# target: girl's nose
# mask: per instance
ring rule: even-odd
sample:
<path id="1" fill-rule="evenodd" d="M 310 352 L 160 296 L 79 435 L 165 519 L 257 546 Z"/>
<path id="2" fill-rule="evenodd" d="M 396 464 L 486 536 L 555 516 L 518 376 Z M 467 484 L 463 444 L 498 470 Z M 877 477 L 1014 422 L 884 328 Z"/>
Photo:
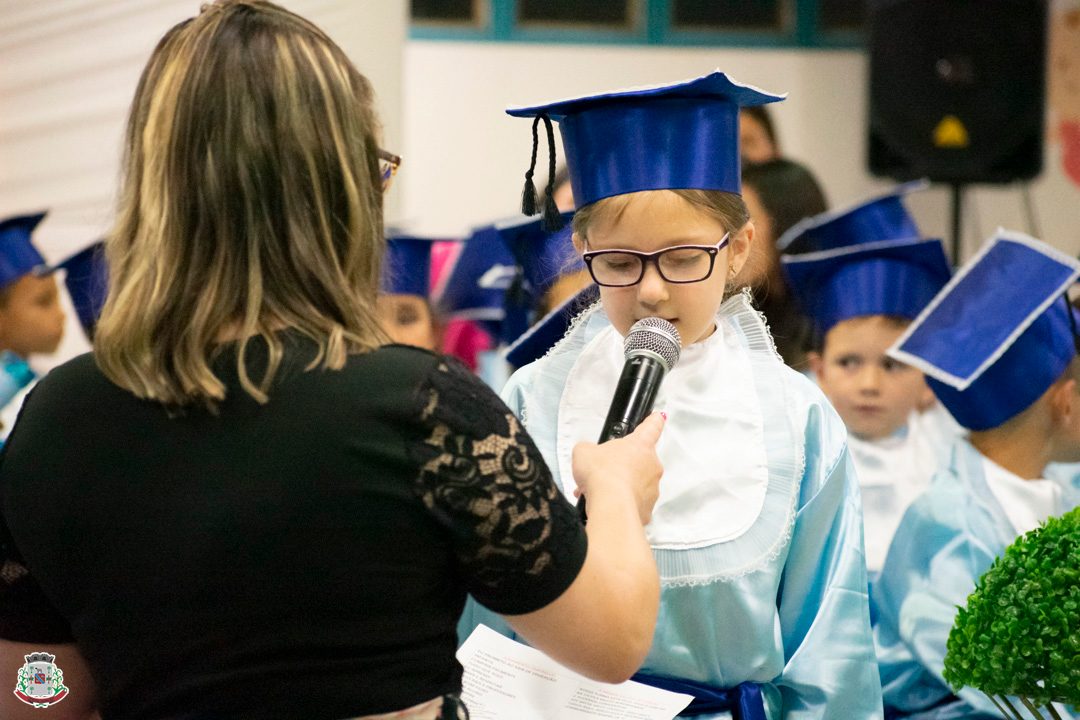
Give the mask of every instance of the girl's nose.
<path id="1" fill-rule="evenodd" d="M 643 277 L 638 286 L 638 301 L 644 305 L 654 306 L 668 299 L 668 289 L 667 284 L 660 275 L 657 269 L 653 263 L 647 263 Z"/>

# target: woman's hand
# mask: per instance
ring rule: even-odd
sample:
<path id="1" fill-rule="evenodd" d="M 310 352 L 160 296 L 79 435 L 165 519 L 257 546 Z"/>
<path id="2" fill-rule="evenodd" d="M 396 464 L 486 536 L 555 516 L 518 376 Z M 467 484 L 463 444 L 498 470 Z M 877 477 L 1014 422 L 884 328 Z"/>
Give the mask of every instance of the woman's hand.
<path id="1" fill-rule="evenodd" d="M 584 494 L 592 506 L 594 502 L 604 502 L 607 492 L 628 492 L 632 494 L 642 525 L 648 524 L 659 493 L 659 483 L 663 470 L 655 448 L 667 418 L 662 412 L 654 412 L 626 437 L 599 444 L 583 442 L 573 447 L 572 470 L 579 494 Z"/>
<path id="2" fill-rule="evenodd" d="M 503 616 L 528 642 L 561 663 L 593 679 L 614 683 L 625 681 L 641 666 L 651 646 L 659 605 L 660 586 L 655 562 L 642 526 L 648 523 L 657 497 L 662 470 L 655 448 L 665 422 L 662 413 L 653 413 L 631 435 L 599 445 L 581 442 L 573 451 L 573 471 L 576 480 L 589 500 L 588 553 L 579 575 L 564 594 L 544 608 L 525 615 Z"/>

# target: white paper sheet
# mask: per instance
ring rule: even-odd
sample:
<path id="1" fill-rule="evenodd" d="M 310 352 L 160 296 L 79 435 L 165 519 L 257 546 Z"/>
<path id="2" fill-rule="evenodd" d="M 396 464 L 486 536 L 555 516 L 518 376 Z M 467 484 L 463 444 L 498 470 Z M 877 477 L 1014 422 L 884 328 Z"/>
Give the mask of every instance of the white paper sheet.
<path id="1" fill-rule="evenodd" d="M 615 720 L 671 720 L 692 701 L 692 696 L 667 691 L 630 681 L 615 685 L 592 681 L 560 665 L 537 650 L 509 639 L 483 625 L 479 625 L 458 651 L 457 658 L 464 668 L 463 698 L 473 720 Z"/>

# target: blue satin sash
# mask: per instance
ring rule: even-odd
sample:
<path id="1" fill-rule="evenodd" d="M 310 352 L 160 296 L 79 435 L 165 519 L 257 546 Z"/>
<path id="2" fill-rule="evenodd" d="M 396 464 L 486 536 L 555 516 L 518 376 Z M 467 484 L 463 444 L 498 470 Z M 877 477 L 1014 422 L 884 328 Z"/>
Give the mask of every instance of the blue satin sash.
<path id="1" fill-rule="evenodd" d="M 673 692 L 692 695 L 695 700 L 676 717 L 692 717 L 709 713 L 716 713 L 730 711 L 734 720 L 767 720 L 760 684 L 752 682 L 744 682 L 733 688 L 725 689 L 716 688 L 696 681 L 657 676 L 639 672 L 632 677 L 633 681 Z"/>

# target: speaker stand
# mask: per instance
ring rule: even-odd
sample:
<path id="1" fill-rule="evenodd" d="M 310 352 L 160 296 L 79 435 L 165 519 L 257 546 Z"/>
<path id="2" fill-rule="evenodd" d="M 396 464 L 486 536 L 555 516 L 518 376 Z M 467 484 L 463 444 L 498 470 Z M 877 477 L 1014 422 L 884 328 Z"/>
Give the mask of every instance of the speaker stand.
<path id="1" fill-rule="evenodd" d="M 963 205 L 963 194 L 966 186 L 962 183 L 951 183 L 952 213 L 951 260 L 954 266 L 959 266 L 961 258 L 962 223 Z"/>

